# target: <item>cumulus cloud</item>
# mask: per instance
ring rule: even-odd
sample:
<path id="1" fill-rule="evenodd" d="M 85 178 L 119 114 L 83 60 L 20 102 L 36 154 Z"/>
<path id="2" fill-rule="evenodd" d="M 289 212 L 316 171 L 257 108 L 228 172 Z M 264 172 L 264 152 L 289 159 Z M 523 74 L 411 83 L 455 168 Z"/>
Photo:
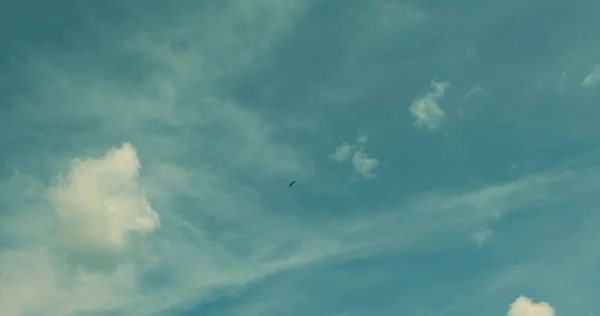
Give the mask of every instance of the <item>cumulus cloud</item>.
<path id="1" fill-rule="evenodd" d="M 149 204 L 138 182 L 140 165 L 135 148 L 126 142 L 119 148 L 111 148 L 103 158 L 77 159 L 73 161 L 67 174 L 58 178 L 56 183 L 49 189 L 49 197 L 60 220 L 62 237 L 60 246 L 75 259 L 84 260 L 86 264 L 97 264 L 101 262 L 110 262 L 126 248 L 129 235 L 133 233 L 148 233 L 160 227 L 159 217 Z"/>
<path id="2" fill-rule="evenodd" d="M 430 130 L 436 129 L 445 117 L 445 114 L 439 105 L 439 101 L 444 95 L 449 86 L 449 82 L 442 82 L 432 81 L 431 87 L 435 91 L 430 92 L 423 96 L 416 98 L 412 103 L 410 109 L 411 113 L 415 120 L 415 125 L 419 127 L 424 127 Z"/>
<path id="3" fill-rule="evenodd" d="M 336 148 L 333 153 L 328 156 L 336 162 L 345 162 L 352 154 L 352 158 L 351 162 L 354 172 L 365 179 L 370 179 L 375 177 L 374 171 L 379 165 L 379 160 L 368 155 L 365 148 L 368 140 L 368 136 L 363 134 L 357 137 L 355 144 L 349 144 L 345 142 Z"/>
<path id="4" fill-rule="evenodd" d="M 589 87 L 597 84 L 600 83 L 600 63 L 593 65 L 590 69 L 589 73 L 586 75 L 581 83 L 581 85 L 585 87 Z"/>
<path id="5" fill-rule="evenodd" d="M 493 236 L 493 231 L 489 229 L 481 229 L 476 231 L 471 235 L 471 237 L 472 241 L 476 243 L 479 247 L 481 247 L 489 241 Z"/>
<path id="6" fill-rule="evenodd" d="M 531 299 L 524 296 L 519 296 L 510 306 L 509 310 L 506 315 L 509 316 L 555 316 L 555 311 L 553 307 L 549 304 L 545 302 L 535 302 Z"/>

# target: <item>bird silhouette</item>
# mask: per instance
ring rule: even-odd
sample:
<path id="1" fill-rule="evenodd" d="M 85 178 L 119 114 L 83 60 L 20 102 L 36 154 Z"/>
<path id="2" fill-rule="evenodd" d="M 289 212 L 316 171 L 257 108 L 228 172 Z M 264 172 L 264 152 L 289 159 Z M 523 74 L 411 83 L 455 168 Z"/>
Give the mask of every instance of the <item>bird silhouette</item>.
<path id="1" fill-rule="evenodd" d="M 296 183 L 295 179 L 294 181 L 291 182 L 288 186 L 290 187 Z"/>

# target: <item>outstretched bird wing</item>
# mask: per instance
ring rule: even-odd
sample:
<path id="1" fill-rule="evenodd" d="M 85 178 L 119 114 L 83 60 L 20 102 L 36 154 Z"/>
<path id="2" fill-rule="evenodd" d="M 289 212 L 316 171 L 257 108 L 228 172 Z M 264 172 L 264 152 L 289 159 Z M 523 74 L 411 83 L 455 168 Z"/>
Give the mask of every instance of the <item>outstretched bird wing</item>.
<path id="1" fill-rule="evenodd" d="M 291 187 L 294 183 L 295 185 L 296 181 L 292 181 L 288 186 Z"/>

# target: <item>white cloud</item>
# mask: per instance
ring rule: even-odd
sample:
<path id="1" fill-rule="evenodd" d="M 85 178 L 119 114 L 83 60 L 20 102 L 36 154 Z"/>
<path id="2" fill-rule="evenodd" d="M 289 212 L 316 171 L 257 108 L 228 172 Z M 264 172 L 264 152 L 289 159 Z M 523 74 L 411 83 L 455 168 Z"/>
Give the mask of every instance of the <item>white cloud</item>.
<path id="1" fill-rule="evenodd" d="M 442 82 L 432 81 L 431 86 L 435 91 L 428 93 L 424 96 L 416 98 L 412 103 L 410 109 L 411 113 L 415 120 L 415 125 L 419 127 L 424 127 L 430 130 L 437 128 L 446 115 L 439 105 L 439 101 L 444 95 L 449 86 L 449 82 Z"/>
<path id="2" fill-rule="evenodd" d="M 356 173 L 360 175 L 366 179 L 375 178 L 374 170 L 378 167 L 379 163 L 378 159 L 370 157 L 363 151 L 358 151 L 353 154 L 352 164 L 354 169 Z"/>
<path id="3" fill-rule="evenodd" d="M 524 296 L 519 296 L 510 306 L 507 316 L 555 316 L 555 311 L 552 306 L 545 302 L 539 302 L 537 303 L 528 298 Z"/>
<path id="4" fill-rule="evenodd" d="M 585 87 L 589 87 L 597 84 L 600 83 L 600 63 L 598 63 L 590 67 L 590 71 L 586 76 L 581 83 L 581 85 Z"/>
<path id="5" fill-rule="evenodd" d="M 493 236 L 493 232 L 489 229 L 481 229 L 476 231 L 471 235 L 471 237 L 472 241 L 476 243 L 479 247 L 481 247 L 490 240 Z"/>
<path id="6" fill-rule="evenodd" d="M 140 165 L 135 148 L 126 142 L 121 148 L 112 148 L 100 159 L 75 159 L 67 175 L 59 178 L 49 190 L 49 197 L 60 220 L 62 237 L 61 245 L 66 252 L 76 260 L 83 260 L 82 264 L 96 264 L 100 262 L 112 262 L 127 246 L 128 238 L 131 233 L 148 233 L 160 227 L 159 217 L 149 204 L 138 182 Z"/>
<path id="7" fill-rule="evenodd" d="M 339 146 L 335 149 L 335 150 L 330 156 L 330 158 L 334 160 L 334 161 L 341 162 L 345 161 L 350 155 L 354 149 L 353 146 L 348 144 L 344 142 Z"/>
<path id="8" fill-rule="evenodd" d="M 365 150 L 368 139 L 367 135 L 362 134 L 357 137 L 355 144 L 351 145 L 344 142 L 339 146 L 335 150 L 329 157 L 335 161 L 340 162 L 344 162 L 352 153 L 352 158 L 351 162 L 354 172 L 365 179 L 371 179 L 375 177 L 374 171 L 379 165 L 379 160 L 368 155 Z"/>

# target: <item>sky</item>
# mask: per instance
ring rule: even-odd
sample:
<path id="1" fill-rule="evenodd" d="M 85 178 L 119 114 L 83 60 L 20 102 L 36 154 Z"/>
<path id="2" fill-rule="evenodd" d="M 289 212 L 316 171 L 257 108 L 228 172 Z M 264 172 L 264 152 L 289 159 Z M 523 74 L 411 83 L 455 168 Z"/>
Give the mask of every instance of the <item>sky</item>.
<path id="1" fill-rule="evenodd" d="M 148 0 L 66 1 L 13 0 L 0 5 L 0 314 L 4 316 L 192 315 L 213 316 L 379 316 L 396 315 L 599 316 L 600 266 L 600 193 L 600 108 L 600 2 L 593 0 L 568 1 L 556 0 L 413 0 L 282 0 L 162 1 Z"/>

